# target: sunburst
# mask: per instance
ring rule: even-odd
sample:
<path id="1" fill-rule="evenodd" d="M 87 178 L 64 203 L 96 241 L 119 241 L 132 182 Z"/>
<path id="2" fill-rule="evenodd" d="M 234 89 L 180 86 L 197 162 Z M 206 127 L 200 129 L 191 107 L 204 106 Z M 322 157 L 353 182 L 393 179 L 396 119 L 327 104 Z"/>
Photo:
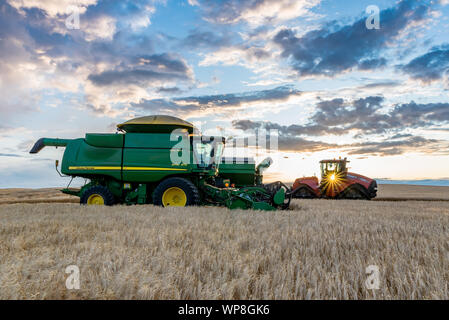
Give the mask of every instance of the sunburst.
<path id="1" fill-rule="evenodd" d="M 344 172 L 330 172 L 321 180 L 322 188 L 323 192 L 329 197 L 334 197 L 338 192 L 343 184 L 345 180 L 345 176 Z"/>

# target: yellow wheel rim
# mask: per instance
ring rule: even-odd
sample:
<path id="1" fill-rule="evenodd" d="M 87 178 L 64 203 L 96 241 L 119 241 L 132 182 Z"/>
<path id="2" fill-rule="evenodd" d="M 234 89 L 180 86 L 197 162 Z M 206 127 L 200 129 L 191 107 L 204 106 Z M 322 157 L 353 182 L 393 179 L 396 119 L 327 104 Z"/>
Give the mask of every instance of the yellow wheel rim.
<path id="1" fill-rule="evenodd" d="M 104 199 L 101 195 L 97 194 L 93 194 L 88 197 L 87 202 L 88 205 L 104 205 Z"/>
<path id="2" fill-rule="evenodd" d="M 187 197 L 184 191 L 181 189 L 177 187 L 171 187 L 166 190 L 163 194 L 162 199 L 162 203 L 164 207 L 171 206 L 180 206 L 182 207 L 186 205 L 187 201 Z"/>

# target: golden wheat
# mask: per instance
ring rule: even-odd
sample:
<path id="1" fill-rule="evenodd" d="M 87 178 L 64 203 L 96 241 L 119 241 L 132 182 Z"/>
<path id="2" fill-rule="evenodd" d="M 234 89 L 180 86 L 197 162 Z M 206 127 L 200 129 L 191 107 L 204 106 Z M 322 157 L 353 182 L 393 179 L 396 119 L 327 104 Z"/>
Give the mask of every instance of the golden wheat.
<path id="1" fill-rule="evenodd" d="M 378 186 L 378 195 L 376 199 L 382 200 L 383 199 L 414 199 L 445 200 L 449 200 L 449 187 L 445 186 L 430 186 L 410 185 L 384 184 Z"/>
<path id="2" fill-rule="evenodd" d="M 449 202 L 389 202 L 304 200 L 294 202 L 291 211 L 266 212 L 236 211 L 212 207 L 190 208 L 162 208 L 151 206 L 84 207 L 74 204 L 17 204 L 0 206 L 0 299 L 7 299 L 226 299 L 448 299 L 449 263 Z M 76 264 L 80 270 L 80 290 L 68 290 L 65 285 L 66 278 L 65 267 Z M 365 285 L 367 265 L 377 265 L 380 270 L 380 290 L 368 290 Z"/>

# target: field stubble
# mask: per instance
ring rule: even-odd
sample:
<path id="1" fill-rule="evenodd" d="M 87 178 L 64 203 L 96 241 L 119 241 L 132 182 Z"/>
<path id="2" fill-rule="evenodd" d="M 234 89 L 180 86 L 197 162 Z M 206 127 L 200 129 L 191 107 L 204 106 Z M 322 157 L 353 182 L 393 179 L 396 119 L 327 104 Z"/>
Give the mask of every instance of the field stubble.
<path id="1" fill-rule="evenodd" d="M 292 203 L 293 210 L 278 212 L 231 211 L 221 208 L 208 207 L 194 208 L 162 208 L 151 206 L 81 207 L 76 204 L 16 204 L 0 206 L 0 299 L 9 299 L 217 299 L 448 299 L 449 265 L 449 202 L 387 202 L 304 200 Z M 376 264 L 380 271 L 380 289 L 372 291 L 365 288 L 365 267 Z M 77 265 L 80 270 L 80 290 L 67 290 L 65 268 L 70 265 Z"/>

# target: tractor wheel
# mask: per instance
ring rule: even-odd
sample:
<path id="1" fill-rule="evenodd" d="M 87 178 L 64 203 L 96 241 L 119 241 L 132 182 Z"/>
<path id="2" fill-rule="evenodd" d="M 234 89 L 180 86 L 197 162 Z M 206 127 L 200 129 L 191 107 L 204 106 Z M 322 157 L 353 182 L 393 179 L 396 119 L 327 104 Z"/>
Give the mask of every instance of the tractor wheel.
<path id="1" fill-rule="evenodd" d="M 364 200 L 368 200 L 370 199 L 365 188 L 359 184 L 355 184 L 350 186 L 338 195 L 339 200 L 340 199 L 345 199 Z"/>
<path id="2" fill-rule="evenodd" d="M 114 204 L 114 198 L 113 194 L 109 191 L 109 189 L 103 186 L 98 185 L 87 188 L 86 190 L 85 190 L 80 198 L 80 204 L 95 205 L 106 205 L 110 206 Z"/>
<path id="3" fill-rule="evenodd" d="M 375 181 L 373 181 L 370 185 L 368 189 L 369 200 L 370 199 L 375 198 L 377 195 L 377 182 Z"/>
<path id="4" fill-rule="evenodd" d="M 316 195 L 309 187 L 305 186 L 301 186 L 292 192 L 292 196 L 293 198 L 308 199 L 313 199 L 317 197 Z"/>
<path id="5" fill-rule="evenodd" d="M 169 178 L 161 182 L 156 188 L 153 193 L 153 204 L 166 207 L 173 206 L 179 206 L 183 207 L 185 206 L 200 205 L 200 197 L 199 192 L 196 186 L 190 181 L 184 178 L 174 177 L 173 178 Z"/>

